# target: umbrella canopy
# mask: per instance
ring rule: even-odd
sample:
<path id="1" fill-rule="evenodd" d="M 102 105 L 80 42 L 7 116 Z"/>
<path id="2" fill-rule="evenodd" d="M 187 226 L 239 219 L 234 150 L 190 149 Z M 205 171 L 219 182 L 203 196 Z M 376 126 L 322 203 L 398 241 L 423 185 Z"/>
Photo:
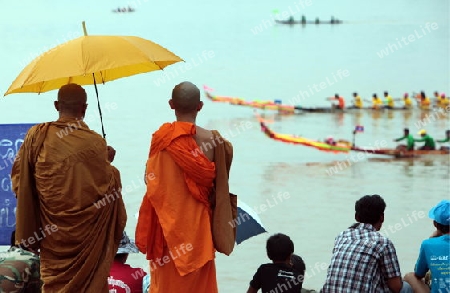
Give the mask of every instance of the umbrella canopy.
<path id="1" fill-rule="evenodd" d="M 11 85 L 4 95 L 15 93 L 41 93 L 56 89 L 68 83 L 75 83 L 81 85 L 90 85 L 101 82 L 103 83 L 120 78 L 162 69 L 170 65 L 184 60 L 165 48 L 151 41 L 135 36 L 99 36 L 93 35 L 80 37 L 62 44 L 40 55 L 24 68 Z"/>
<path id="2" fill-rule="evenodd" d="M 120 78 L 162 69 L 170 65 L 184 60 L 165 48 L 151 41 L 135 36 L 100 36 L 96 35 L 88 36 L 83 21 L 84 36 L 78 38 L 59 45 L 40 55 L 24 68 L 13 82 L 4 95 L 15 93 L 41 93 L 60 88 L 61 86 L 71 83 L 75 83 L 79 85 L 94 85 L 96 92 L 102 128 L 103 137 L 107 136 L 104 130 L 98 92 L 96 84 L 99 82 L 103 83 Z"/>
<path id="3" fill-rule="evenodd" d="M 238 199 L 238 210 L 237 217 L 234 224 L 236 225 L 236 243 L 239 244 L 248 239 L 254 236 L 267 232 L 260 219 L 257 213 L 250 207 L 242 201 Z"/>

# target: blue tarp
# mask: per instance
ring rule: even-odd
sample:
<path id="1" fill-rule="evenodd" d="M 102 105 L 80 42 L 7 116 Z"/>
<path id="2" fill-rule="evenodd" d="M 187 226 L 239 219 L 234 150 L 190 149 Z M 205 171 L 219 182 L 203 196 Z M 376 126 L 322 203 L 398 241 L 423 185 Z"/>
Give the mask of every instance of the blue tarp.
<path id="1" fill-rule="evenodd" d="M 29 128 L 36 124 L 0 124 L 0 245 L 10 245 L 11 232 L 15 229 L 15 220 L 16 202 L 15 195 L 12 190 L 11 173 L 11 169 L 16 155 Z"/>

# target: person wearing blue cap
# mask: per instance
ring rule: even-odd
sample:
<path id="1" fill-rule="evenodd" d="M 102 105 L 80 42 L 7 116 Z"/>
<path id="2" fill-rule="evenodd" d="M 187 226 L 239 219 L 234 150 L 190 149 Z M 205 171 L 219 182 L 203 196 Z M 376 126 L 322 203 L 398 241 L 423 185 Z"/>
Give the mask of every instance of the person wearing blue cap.
<path id="1" fill-rule="evenodd" d="M 133 240 L 129 238 L 125 231 L 123 231 L 123 235 L 121 240 L 112 265 L 110 269 L 110 273 L 108 279 L 109 292 L 120 293 L 137 293 L 148 292 L 143 288 L 144 279 L 148 274 L 141 268 L 135 268 L 126 263 L 129 253 L 138 253 L 139 251 Z"/>
<path id="2" fill-rule="evenodd" d="M 415 293 L 429 292 L 433 293 L 444 292 L 450 292 L 450 236 L 449 232 L 450 228 L 450 200 L 443 200 L 430 210 L 429 216 L 433 221 L 436 230 L 430 238 L 423 241 L 421 245 L 419 255 L 414 272 L 409 273 L 405 276 L 405 280 L 411 285 Z M 424 279 L 428 271 L 431 271 L 431 285 L 426 284 Z"/>

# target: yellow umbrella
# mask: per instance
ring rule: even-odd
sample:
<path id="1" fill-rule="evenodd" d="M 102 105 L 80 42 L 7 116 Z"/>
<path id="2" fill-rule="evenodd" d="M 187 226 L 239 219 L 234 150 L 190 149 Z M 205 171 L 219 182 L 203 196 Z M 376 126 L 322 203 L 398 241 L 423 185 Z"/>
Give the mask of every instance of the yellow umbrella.
<path id="1" fill-rule="evenodd" d="M 120 78 L 162 69 L 170 65 L 184 60 L 160 45 L 145 39 L 134 36 L 87 36 L 85 25 L 83 21 L 84 36 L 72 40 L 53 48 L 39 56 L 26 66 L 14 81 L 4 95 L 15 93 L 41 93 L 56 89 L 68 83 L 75 83 L 81 85 L 90 85 L 94 84 L 98 100 L 98 93 L 96 83 L 100 82 L 104 83 Z M 102 132 L 105 138 L 104 126 L 102 121 Z M 100 105 L 98 101 L 100 116 L 102 120 Z"/>

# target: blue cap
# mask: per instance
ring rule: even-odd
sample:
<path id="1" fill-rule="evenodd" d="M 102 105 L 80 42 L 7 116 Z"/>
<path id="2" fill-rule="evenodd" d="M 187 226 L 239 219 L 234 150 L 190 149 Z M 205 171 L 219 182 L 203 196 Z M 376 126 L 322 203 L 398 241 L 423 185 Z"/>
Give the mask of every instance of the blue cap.
<path id="1" fill-rule="evenodd" d="M 429 211 L 429 217 L 438 223 L 446 226 L 450 225 L 450 200 L 443 200 L 440 202 L 434 207 Z"/>
<path id="2" fill-rule="evenodd" d="M 117 254 L 121 254 L 125 253 L 129 254 L 130 253 L 138 253 L 139 251 L 138 247 L 135 245 L 134 241 L 130 239 L 127 235 L 125 231 L 123 231 L 123 235 L 118 248 Z"/>

